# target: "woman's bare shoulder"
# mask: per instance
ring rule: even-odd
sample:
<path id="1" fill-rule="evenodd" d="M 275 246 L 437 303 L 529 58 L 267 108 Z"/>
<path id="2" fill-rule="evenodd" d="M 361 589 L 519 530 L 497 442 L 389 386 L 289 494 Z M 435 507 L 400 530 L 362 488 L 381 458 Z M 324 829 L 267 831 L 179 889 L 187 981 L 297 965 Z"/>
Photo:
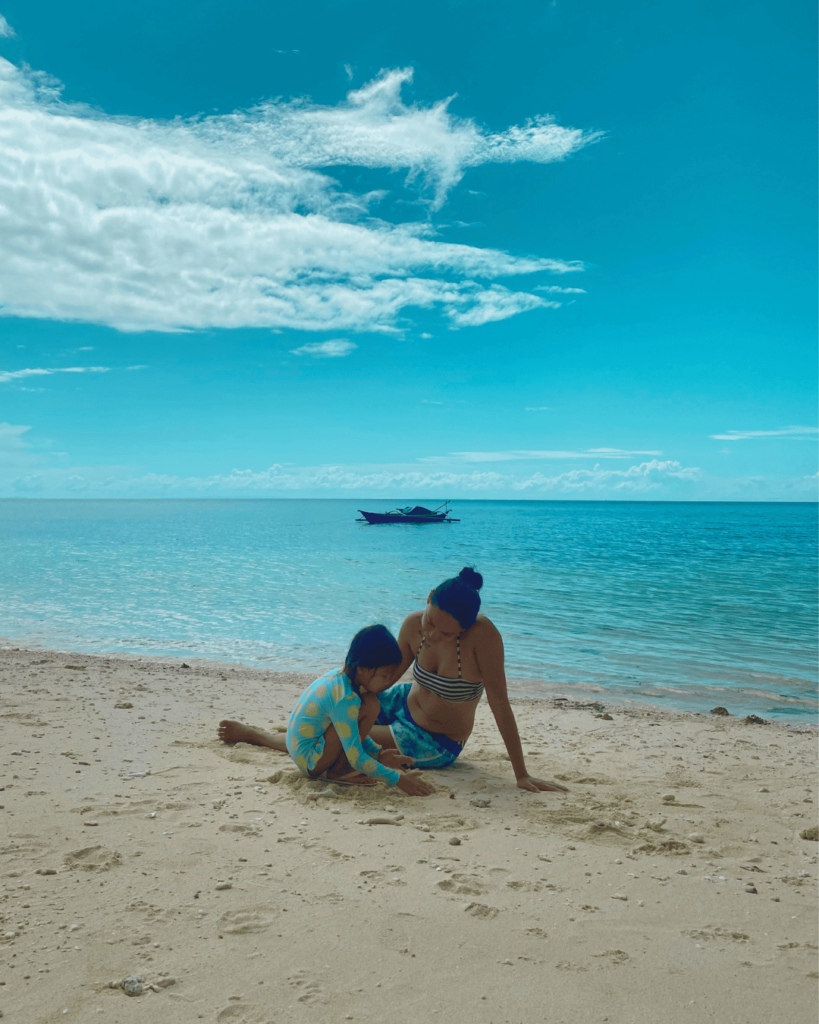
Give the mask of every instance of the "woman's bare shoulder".
<path id="1" fill-rule="evenodd" d="M 489 618 L 479 612 L 475 623 L 469 632 L 474 638 L 474 643 L 479 644 L 488 643 L 501 638 L 501 634 Z"/>
<path id="2" fill-rule="evenodd" d="M 408 630 L 415 630 L 420 629 L 423 612 L 422 610 L 418 610 L 407 615 L 402 624 L 401 631 L 402 633 Z"/>

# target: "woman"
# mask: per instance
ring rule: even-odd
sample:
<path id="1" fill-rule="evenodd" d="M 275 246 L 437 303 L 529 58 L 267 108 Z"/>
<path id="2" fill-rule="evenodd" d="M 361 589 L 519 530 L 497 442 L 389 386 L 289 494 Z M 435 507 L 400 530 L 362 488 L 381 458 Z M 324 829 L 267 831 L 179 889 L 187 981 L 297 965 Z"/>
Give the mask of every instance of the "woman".
<path id="1" fill-rule="evenodd" d="M 500 633 L 487 617 L 479 613 L 482 575 L 467 566 L 454 578 L 448 579 L 430 592 L 425 610 L 411 613 L 404 621 L 397 640 L 403 656 L 393 678 L 398 680 L 412 663 L 412 683 L 399 683 L 378 695 L 382 709 L 370 734 L 383 749 L 397 748 L 399 752 L 414 759 L 415 768 L 442 768 L 454 763 L 473 729 L 476 710 L 484 691 L 507 750 L 519 788 L 530 791 L 568 791 L 560 783 L 533 778 L 526 769 L 518 729 L 508 697 L 504 665 L 504 649 Z"/>

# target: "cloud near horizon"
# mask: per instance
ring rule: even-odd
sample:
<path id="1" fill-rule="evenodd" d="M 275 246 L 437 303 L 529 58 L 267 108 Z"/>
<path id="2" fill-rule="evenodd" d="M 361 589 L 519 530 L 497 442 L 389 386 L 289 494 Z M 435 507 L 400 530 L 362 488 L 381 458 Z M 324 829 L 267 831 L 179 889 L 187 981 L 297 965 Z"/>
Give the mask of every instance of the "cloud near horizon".
<path id="1" fill-rule="evenodd" d="M 641 455 L 662 456 L 662 451 L 624 450 L 609 448 L 597 448 L 578 451 L 554 450 L 513 450 L 489 452 L 453 452 L 446 456 L 437 457 L 433 456 L 419 458 L 418 462 L 445 462 L 449 461 L 488 462 L 540 460 L 580 459 L 587 458 L 591 459 L 610 458 L 623 459 Z M 526 411 L 542 411 L 537 408 Z"/>
<path id="2" fill-rule="evenodd" d="M 110 474 L 96 478 L 74 470 L 55 472 L 46 470 L 30 472 L 6 483 L 1 490 L 33 494 L 48 488 L 70 493 L 155 496 L 172 496 L 176 494 L 225 494 L 311 491 L 328 492 L 374 491 L 417 494 L 432 493 L 485 493 L 498 492 L 560 494 L 575 494 L 594 491 L 606 493 L 655 491 L 665 484 L 689 483 L 701 479 L 701 470 L 696 467 L 683 467 L 678 461 L 654 459 L 622 470 L 606 470 L 597 465 L 590 469 L 574 470 L 552 476 L 537 473 L 522 478 L 493 471 L 428 472 L 398 467 L 377 467 L 370 469 L 334 465 L 318 467 L 292 467 L 276 464 L 263 471 L 234 469 L 230 474 L 217 474 L 206 477 L 184 477 L 151 473 L 129 477 Z"/>
<path id="3" fill-rule="evenodd" d="M 0 141 L 5 156 L 0 170 L 0 315 L 103 324 L 125 331 L 169 331 L 245 327 L 396 332 L 409 308 L 440 308 L 454 328 L 474 326 L 560 303 L 493 283 L 495 278 L 544 272 L 560 275 L 584 269 L 578 261 L 508 255 L 501 251 L 439 241 L 430 223 L 387 223 L 371 213 L 385 193 L 346 193 L 321 169 L 343 165 L 402 172 L 432 210 L 438 210 L 469 168 L 488 163 L 557 162 L 600 138 L 601 133 L 561 127 L 545 116 L 494 134 L 448 112 L 449 99 L 426 106 L 405 104 L 400 90 L 412 80 L 412 69 L 389 69 L 333 107 L 302 100 L 270 101 L 231 114 L 165 122 L 113 115 L 60 100 L 60 82 L 0 59 Z"/>
<path id="4" fill-rule="evenodd" d="M 724 434 L 709 435 L 711 439 L 733 441 L 771 437 L 788 437 L 794 439 L 814 439 L 819 432 L 818 427 L 793 426 L 770 431 L 741 431 L 731 430 Z"/>

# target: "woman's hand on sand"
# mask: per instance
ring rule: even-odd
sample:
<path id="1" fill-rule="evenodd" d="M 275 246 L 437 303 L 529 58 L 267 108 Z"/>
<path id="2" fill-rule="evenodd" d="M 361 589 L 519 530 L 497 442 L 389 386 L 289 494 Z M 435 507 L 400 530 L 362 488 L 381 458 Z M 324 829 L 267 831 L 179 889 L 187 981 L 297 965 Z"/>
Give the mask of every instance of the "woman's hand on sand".
<path id="1" fill-rule="evenodd" d="M 517 787 L 531 792 L 552 791 L 569 792 L 568 787 L 554 781 L 538 779 L 530 776 L 525 776 L 517 779 Z"/>
<path id="2" fill-rule="evenodd" d="M 390 748 L 382 751 L 377 758 L 381 764 L 393 769 L 408 769 L 415 763 L 415 759 L 406 755 L 400 753 L 398 750 Z"/>
<path id="3" fill-rule="evenodd" d="M 419 771 L 413 771 L 402 775 L 396 784 L 398 789 L 410 796 L 424 796 L 432 794 L 434 790 L 432 786 L 421 778 L 423 773 Z"/>

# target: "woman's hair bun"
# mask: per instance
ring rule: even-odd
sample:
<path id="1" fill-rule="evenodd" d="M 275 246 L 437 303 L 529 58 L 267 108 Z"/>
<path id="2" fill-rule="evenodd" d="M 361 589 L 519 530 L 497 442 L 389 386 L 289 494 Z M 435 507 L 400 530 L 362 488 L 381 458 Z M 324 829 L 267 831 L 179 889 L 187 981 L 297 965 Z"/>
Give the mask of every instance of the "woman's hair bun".
<path id="1" fill-rule="evenodd" d="M 471 587 L 476 591 L 480 591 L 483 585 L 483 576 L 473 568 L 466 566 L 458 573 L 458 578 Z"/>

